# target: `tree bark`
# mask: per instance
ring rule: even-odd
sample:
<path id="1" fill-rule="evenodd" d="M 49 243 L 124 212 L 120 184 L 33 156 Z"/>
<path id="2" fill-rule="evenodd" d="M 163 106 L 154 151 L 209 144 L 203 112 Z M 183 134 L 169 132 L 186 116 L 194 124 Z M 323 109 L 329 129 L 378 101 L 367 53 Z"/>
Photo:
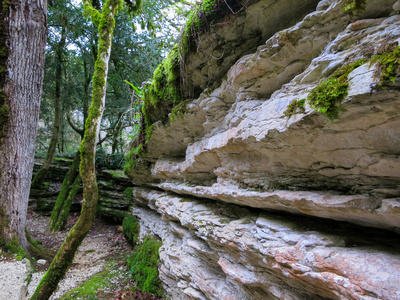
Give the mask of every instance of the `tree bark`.
<path id="1" fill-rule="evenodd" d="M 73 183 L 76 179 L 79 173 L 80 155 L 79 150 L 75 156 L 74 160 L 70 167 L 70 168 L 65 176 L 59 193 L 54 207 L 50 217 L 48 227 L 52 232 L 61 229 L 59 224 L 59 220 L 60 214 L 64 207 L 66 200 L 69 196 Z"/>
<path id="2" fill-rule="evenodd" d="M 68 268 L 72 262 L 76 251 L 90 229 L 93 223 L 98 199 L 98 188 L 96 180 L 95 165 L 95 152 L 101 120 L 105 105 L 106 87 L 106 83 L 108 71 L 108 66 L 111 50 L 112 35 L 115 24 L 114 18 L 116 11 L 121 5 L 121 0 L 108 0 L 104 3 L 102 13 L 92 6 L 88 0 L 83 0 L 85 12 L 90 15 L 94 24 L 98 26 L 99 38 L 99 47 L 98 56 L 95 65 L 95 72 L 93 78 L 93 89 L 92 100 L 87 121 L 86 120 L 84 138 L 81 144 L 81 157 L 80 174 L 83 184 L 83 204 L 81 214 L 77 222 L 68 234 L 63 244 L 51 264 L 32 297 L 31 300 L 44 299 L 48 299 L 56 288 L 59 282 L 64 276 Z"/>
<path id="3" fill-rule="evenodd" d="M 46 37 L 46 16 L 47 4 L 45 0 L 0 0 L 1 20 L 1 34 L 0 43 L 1 62 L 3 66 L 0 70 L 2 74 L 0 81 L 1 98 L 0 103 L 0 125 L 1 129 L 0 142 L 0 214 L 3 219 L 1 233 L 6 240 L 16 235 L 24 250 L 28 247 L 25 231 L 27 207 L 33 166 L 34 152 L 44 71 L 44 64 Z"/>
<path id="4" fill-rule="evenodd" d="M 46 157 L 42 166 L 34 178 L 31 187 L 37 189 L 42 188 L 44 178 L 49 168 L 54 156 L 57 145 L 58 139 L 61 120 L 61 96 L 62 74 L 62 70 L 63 62 L 62 64 L 63 55 L 66 39 L 66 28 L 67 27 L 63 26 L 61 32 L 61 36 L 56 49 L 56 67 L 55 90 L 55 97 L 54 106 L 55 112 L 54 116 L 53 129 L 50 143 Z"/>

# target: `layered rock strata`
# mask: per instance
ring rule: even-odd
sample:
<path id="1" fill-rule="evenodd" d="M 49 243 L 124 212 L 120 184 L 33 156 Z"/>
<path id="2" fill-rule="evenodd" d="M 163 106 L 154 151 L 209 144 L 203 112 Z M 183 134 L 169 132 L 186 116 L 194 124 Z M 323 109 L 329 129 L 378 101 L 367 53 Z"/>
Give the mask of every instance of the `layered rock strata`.
<path id="1" fill-rule="evenodd" d="M 372 57 L 387 53 L 399 46 L 400 36 L 399 1 L 369 0 L 357 10 L 345 10 L 351 1 L 323 1 L 319 3 L 311 13 L 298 19 L 293 26 L 275 33 L 253 53 L 244 56 L 230 66 L 225 79 L 215 90 L 207 90 L 188 104 L 182 118 L 167 125 L 156 123 L 146 146 L 146 152 L 137 160 L 135 169 L 129 171 L 128 175 L 136 185 L 147 186 L 134 188 L 133 193 L 137 205 L 132 212 L 141 218 L 141 237 L 147 234 L 158 235 L 162 240 L 160 272 L 166 289 L 174 299 L 400 299 L 400 250 L 398 246 L 400 225 L 400 68 L 394 63 L 396 78 L 380 89 L 379 75 L 385 70 Z M 306 100 L 304 108 L 288 116 L 288 108 L 295 101 L 307 98 L 312 90 L 337 70 L 363 58 L 362 63 L 347 75 L 348 88 L 338 119 L 331 122 L 322 114 L 315 111 Z M 270 5 L 272 1 L 258 1 L 258 5 Z"/>
<path id="2" fill-rule="evenodd" d="M 331 222 L 317 219 L 257 210 L 211 201 L 199 200 L 144 188 L 138 188 L 133 191 L 138 205 L 132 210 L 134 214 L 140 218 L 141 236 L 156 235 L 162 239 L 163 245 L 160 250 L 160 277 L 164 281 L 166 290 L 174 299 L 400 299 L 400 250 L 399 237 L 377 229 L 366 229 L 345 223 Z M 146 204 L 149 208 L 141 207 Z"/>

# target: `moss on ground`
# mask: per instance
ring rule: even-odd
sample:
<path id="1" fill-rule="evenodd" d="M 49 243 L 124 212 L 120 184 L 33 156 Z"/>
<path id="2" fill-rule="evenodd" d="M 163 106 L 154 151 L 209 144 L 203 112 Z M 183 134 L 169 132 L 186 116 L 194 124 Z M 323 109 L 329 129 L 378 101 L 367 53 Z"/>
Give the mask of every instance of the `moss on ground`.
<path id="1" fill-rule="evenodd" d="M 21 247 L 19 242 L 17 236 L 13 236 L 10 240 L 4 237 L 0 237 L 0 247 L 2 250 L 4 252 L 15 255 L 15 258 L 18 260 L 29 257 L 26 251 Z"/>
<path id="2" fill-rule="evenodd" d="M 162 244 L 156 238 L 146 237 L 141 245 L 137 246 L 134 253 L 129 256 L 127 263 L 130 268 L 130 272 L 133 276 L 138 287 L 144 292 L 154 295 L 162 296 L 164 292 L 162 288 L 161 282 L 159 278 L 158 268 L 159 258 L 159 249 Z"/>
<path id="3" fill-rule="evenodd" d="M 126 276 L 125 271 L 120 269 L 119 264 L 120 258 L 115 258 L 108 261 L 103 271 L 96 274 L 92 276 L 86 281 L 80 285 L 76 288 L 71 290 L 58 299 L 60 300 L 79 299 L 101 299 L 103 298 L 110 299 L 107 294 L 107 290 L 112 290 L 116 288 L 114 282 L 116 279 L 120 283 L 121 279 L 128 281 L 128 276 Z"/>

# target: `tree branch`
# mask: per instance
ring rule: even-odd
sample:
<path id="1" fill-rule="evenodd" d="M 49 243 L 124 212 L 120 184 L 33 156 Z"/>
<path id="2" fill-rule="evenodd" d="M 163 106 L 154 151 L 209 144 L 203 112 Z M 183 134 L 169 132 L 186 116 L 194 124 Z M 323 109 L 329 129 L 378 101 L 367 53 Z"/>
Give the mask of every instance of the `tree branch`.
<path id="1" fill-rule="evenodd" d="M 76 124 L 74 124 L 71 118 L 70 114 L 67 114 L 67 118 L 68 122 L 72 129 L 78 133 L 83 139 L 84 134 L 84 130 L 79 128 Z"/>

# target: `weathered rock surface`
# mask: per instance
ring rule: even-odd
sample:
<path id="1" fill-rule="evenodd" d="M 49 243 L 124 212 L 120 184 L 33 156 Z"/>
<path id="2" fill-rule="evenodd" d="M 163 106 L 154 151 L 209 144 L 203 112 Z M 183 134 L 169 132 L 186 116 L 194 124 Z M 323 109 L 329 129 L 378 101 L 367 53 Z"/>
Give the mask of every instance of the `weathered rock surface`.
<path id="1" fill-rule="evenodd" d="M 397 0 L 369 0 L 363 9 L 345 13 L 343 0 L 324 1 L 312 4 L 317 8 L 304 17 L 299 13 L 289 28 L 274 27 L 275 32 L 254 52 L 250 42 L 246 55 L 231 64 L 222 83 L 212 91 L 207 90 L 189 104 L 183 117 L 169 125 L 155 124 L 144 154 L 136 164 L 136 169 L 128 174 L 134 184 L 147 187 L 133 189 L 136 205 L 132 212 L 141 218 L 141 236 L 148 234 L 158 235 L 162 240 L 160 273 L 166 288 L 174 299 L 400 299 L 400 250 L 398 246 L 400 225 L 400 73 L 397 69 L 397 79 L 382 90 L 377 88 L 380 68 L 375 62 L 365 62 L 348 75 L 348 94 L 343 101 L 339 119 L 330 122 L 306 103 L 304 110 L 289 117 L 284 114 L 292 101 L 307 98 L 310 91 L 339 68 L 357 60 L 386 52 L 400 44 L 400 18 Z M 279 5 L 274 1 L 262 0 L 253 5 Z M 267 26 L 261 18 L 257 18 L 257 27 Z M 193 82 L 199 78 L 193 69 Z M 279 9 L 273 19 L 279 19 Z M 278 1 L 282 6 L 290 2 Z"/>
<path id="2" fill-rule="evenodd" d="M 255 210 L 248 210 L 239 206 L 181 197 L 145 188 L 136 188 L 133 193 L 139 205 L 147 204 L 151 209 L 136 207 L 132 212 L 140 218 L 141 237 L 150 234 L 159 235 L 164 243 L 160 251 L 161 264 L 159 268 L 161 277 L 173 299 L 400 299 L 400 246 L 398 242 L 400 236 L 383 231 L 341 223 Z"/>

